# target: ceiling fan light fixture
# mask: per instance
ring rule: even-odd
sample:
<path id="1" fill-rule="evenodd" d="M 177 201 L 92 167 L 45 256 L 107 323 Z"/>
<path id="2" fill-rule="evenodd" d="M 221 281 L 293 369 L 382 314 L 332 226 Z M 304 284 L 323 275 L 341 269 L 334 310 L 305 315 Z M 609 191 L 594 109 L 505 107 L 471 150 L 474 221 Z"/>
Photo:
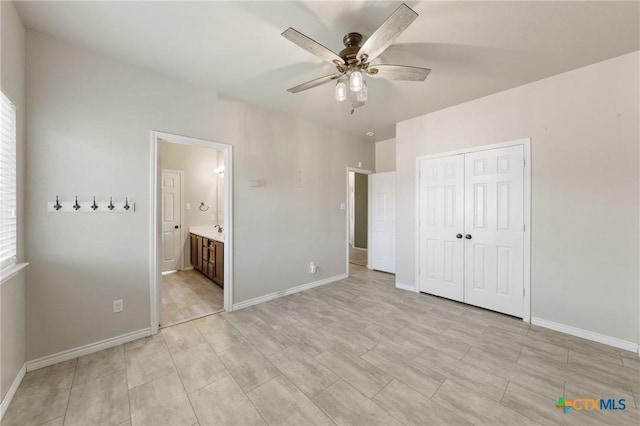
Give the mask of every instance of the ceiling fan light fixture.
<path id="1" fill-rule="evenodd" d="M 357 100 L 360 102 L 366 102 L 368 99 L 368 90 L 366 81 L 363 81 L 362 87 L 360 91 L 358 92 L 357 93 Z"/>
<path id="2" fill-rule="evenodd" d="M 350 86 L 350 90 L 354 92 L 358 92 L 362 90 L 363 84 L 363 77 L 361 72 L 359 71 L 353 71 L 349 79 Z"/>
<path id="3" fill-rule="evenodd" d="M 351 106 L 351 115 L 355 109 L 363 106 L 368 99 L 368 88 L 364 78 L 364 73 L 369 78 L 406 81 L 424 81 L 431 69 L 403 65 L 379 64 L 370 65 L 373 61 L 385 51 L 394 41 L 419 15 L 403 2 L 362 44 L 363 35 L 353 31 L 343 37 L 343 43 L 345 47 L 340 53 L 336 53 L 309 37 L 292 28 L 285 30 L 281 35 L 295 44 L 314 55 L 335 66 L 336 72 L 298 85 L 287 90 L 292 93 L 296 93 L 326 84 L 336 79 L 335 96 L 337 101 L 342 102 L 349 99 Z"/>
<path id="4" fill-rule="evenodd" d="M 341 102 L 345 101 L 347 98 L 347 91 L 346 84 L 342 81 L 338 81 L 335 87 L 335 97 L 336 101 Z"/>

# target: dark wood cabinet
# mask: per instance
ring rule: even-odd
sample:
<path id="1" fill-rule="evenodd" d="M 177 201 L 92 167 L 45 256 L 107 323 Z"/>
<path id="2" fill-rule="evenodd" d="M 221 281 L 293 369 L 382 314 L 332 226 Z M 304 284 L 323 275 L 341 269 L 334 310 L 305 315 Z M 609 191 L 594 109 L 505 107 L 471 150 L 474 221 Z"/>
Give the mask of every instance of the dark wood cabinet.
<path id="1" fill-rule="evenodd" d="M 224 287 L 224 243 L 214 240 L 205 238 L 195 234 L 190 234 L 191 260 L 192 267 L 202 273 L 219 286 Z"/>
<path id="2" fill-rule="evenodd" d="M 224 288 L 224 244 L 217 241 L 213 241 L 215 249 L 215 273 L 213 279 L 214 282 Z"/>
<path id="3" fill-rule="evenodd" d="M 206 271 L 206 265 L 209 261 L 209 249 L 208 244 L 209 246 L 209 240 L 207 239 L 203 239 L 203 242 L 201 248 L 202 253 L 203 271 Z"/>
<path id="4" fill-rule="evenodd" d="M 203 237 L 199 236 L 196 236 L 197 245 L 196 256 L 196 262 L 195 269 L 202 272 L 203 268 L 202 248 L 203 242 Z"/>
<path id="5" fill-rule="evenodd" d="M 196 235 L 192 234 L 190 234 L 190 262 L 194 269 L 196 268 L 197 260 L 197 252 L 198 250 L 197 239 Z"/>
<path id="6" fill-rule="evenodd" d="M 213 281 L 214 280 L 215 272 L 215 262 L 211 261 L 207 263 L 207 267 L 206 276 Z"/>

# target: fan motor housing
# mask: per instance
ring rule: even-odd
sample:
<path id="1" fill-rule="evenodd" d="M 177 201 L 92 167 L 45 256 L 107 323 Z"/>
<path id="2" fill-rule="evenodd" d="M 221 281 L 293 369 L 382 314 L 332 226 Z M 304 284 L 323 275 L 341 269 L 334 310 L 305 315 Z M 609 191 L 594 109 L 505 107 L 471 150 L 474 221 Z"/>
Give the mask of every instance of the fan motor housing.
<path id="1" fill-rule="evenodd" d="M 346 47 L 338 55 L 344 60 L 346 64 L 350 65 L 358 62 L 357 54 L 360 49 L 360 45 L 362 41 L 363 37 L 360 33 L 354 32 L 346 34 L 343 38 L 343 42 Z"/>

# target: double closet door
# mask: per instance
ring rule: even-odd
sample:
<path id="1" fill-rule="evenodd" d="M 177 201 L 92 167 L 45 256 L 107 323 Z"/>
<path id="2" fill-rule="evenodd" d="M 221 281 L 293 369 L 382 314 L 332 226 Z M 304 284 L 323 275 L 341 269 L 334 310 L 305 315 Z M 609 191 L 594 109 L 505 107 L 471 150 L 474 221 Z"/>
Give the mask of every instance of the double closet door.
<path id="1" fill-rule="evenodd" d="M 419 164 L 419 190 L 418 195 L 419 237 L 418 245 L 419 261 L 419 290 L 423 292 L 440 296 L 519 317 L 523 317 L 524 287 L 524 149 L 522 145 L 421 160 Z"/>

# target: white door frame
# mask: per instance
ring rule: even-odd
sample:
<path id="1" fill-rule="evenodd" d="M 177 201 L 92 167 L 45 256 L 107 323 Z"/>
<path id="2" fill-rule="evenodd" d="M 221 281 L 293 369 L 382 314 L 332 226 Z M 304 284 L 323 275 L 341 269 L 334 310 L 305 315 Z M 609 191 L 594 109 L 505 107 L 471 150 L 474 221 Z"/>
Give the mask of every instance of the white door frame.
<path id="1" fill-rule="evenodd" d="M 223 152 L 225 173 L 224 186 L 224 217 L 225 221 L 224 264 L 224 310 L 230 313 L 233 309 L 233 234 L 232 167 L 233 163 L 232 159 L 233 147 L 227 144 L 156 131 L 151 131 L 150 140 L 151 155 L 150 180 L 150 253 L 150 323 L 151 335 L 157 334 L 159 326 L 160 312 L 158 305 L 158 299 L 161 289 L 160 255 L 159 244 L 161 239 L 160 232 L 160 189 L 161 157 L 160 144 L 162 140 L 178 144 L 212 148 Z"/>
<path id="2" fill-rule="evenodd" d="M 428 159 L 500 148 L 522 145 L 524 152 L 524 190 L 523 188 L 524 218 L 524 292 L 523 321 L 531 323 L 531 284 L 530 280 L 531 260 L 531 137 L 493 144 L 471 147 L 453 151 L 449 151 L 436 154 L 417 157 L 415 165 L 415 197 L 416 201 L 415 224 L 415 235 L 418 235 L 419 225 L 419 167 L 420 161 Z M 416 292 L 419 292 L 419 238 L 415 239 L 415 280 Z"/>
<path id="3" fill-rule="evenodd" d="M 350 209 L 349 174 L 351 172 L 368 175 L 374 174 L 374 171 L 360 168 L 347 166 L 346 171 L 346 199 L 347 201 L 345 205 L 346 223 L 346 256 L 345 273 L 349 275 L 349 233 L 350 219 L 349 215 Z M 369 237 L 371 232 L 370 221 L 368 217 L 367 223 L 368 230 L 367 253 L 367 268 L 371 264 L 370 251 L 368 250 L 370 242 Z M 368 183 L 368 216 L 371 214 L 371 195 L 370 186 Z"/>
<path id="4" fill-rule="evenodd" d="M 184 223 L 185 211 L 183 199 L 184 199 L 184 171 L 171 169 L 166 169 L 162 168 L 159 172 L 168 172 L 175 173 L 180 175 L 180 201 L 179 199 L 180 206 L 180 210 L 181 218 L 179 226 L 180 226 L 180 239 L 181 243 L 180 254 L 180 266 L 179 270 L 185 270 L 184 255 Z"/>

